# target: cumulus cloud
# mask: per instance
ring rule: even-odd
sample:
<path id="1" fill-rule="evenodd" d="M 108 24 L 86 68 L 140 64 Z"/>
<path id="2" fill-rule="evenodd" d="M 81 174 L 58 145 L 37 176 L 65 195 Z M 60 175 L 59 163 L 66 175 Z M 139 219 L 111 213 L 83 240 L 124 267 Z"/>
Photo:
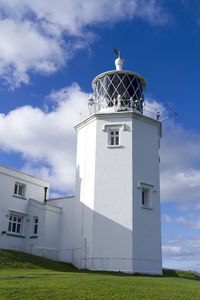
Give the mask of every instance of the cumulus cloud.
<path id="1" fill-rule="evenodd" d="M 76 83 L 70 87 L 66 87 L 60 90 L 52 92 L 48 97 L 53 104 L 53 110 L 48 113 L 48 109 L 43 110 L 29 106 L 24 106 L 16 109 L 5 115 L 0 115 L 0 146 L 5 151 L 12 151 L 21 153 L 24 159 L 24 163 L 23 170 L 34 175 L 44 178 L 50 179 L 52 183 L 52 187 L 64 191 L 72 191 L 74 186 L 75 163 L 76 143 L 76 136 L 73 127 L 82 118 L 86 116 L 88 94 L 84 93 Z M 184 129 L 173 120 L 169 120 L 164 123 L 163 137 L 161 141 L 161 201 L 172 201 L 180 206 L 185 206 L 187 209 L 190 202 L 192 208 L 199 209 L 200 181 L 200 172 L 198 168 L 200 164 L 200 134 L 197 132 L 191 132 Z M 151 107 L 157 107 L 164 117 L 167 113 L 166 108 L 154 100 L 147 100 L 146 103 Z M 170 222 L 170 216 L 165 216 L 165 220 Z"/>
<path id="2" fill-rule="evenodd" d="M 6 79 L 10 86 L 19 86 L 22 82 L 29 83 L 29 77 L 27 73 L 30 70 L 49 74 L 54 72 L 59 66 L 63 65 L 64 61 L 62 50 L 57 40 L 47 36 L 45 36 L 39 32 L 36 25 L 29 21 L 17 22 L 8 19 L 6 20 L 0 20 L 0 74 L 2 78 Z"/>
<path id="3" fill-rule="evenodd" d="M 199 216 L 197 219 L 195 216 L 188 216 L 187 218 L 183 216 L 180 216 L 176 218 L 173 218 L 165 214 L 163 216 L 166 223 L 175 223 L 180 224 L 187 228 L 191 229 L 198 230 L 200 229 L 200 220 Z"/>
<path id="4" fill-rule="evenodd" d="M 193 207 L 196 206 L 196 209 L 199 209 L 200 205 L 200 132 L 188 130 L 178 123 L 176 119 L 172 118 L 162 122 L 163 132 L 161 140 L 160 158 L 161 160 L 160 166 L 161 172 L 160 171 L 161 179 L 160 177 L 161 185 L 161 201 L 172 201 L 178 204 L 181 209 L 188 209 L 191 202 Z M 155 118 L 157 112 L 159 111 L 162 119 L 171 114 L 161 102 L 160 104 L 157 100 L 146 98 L 145 103 L 144 114 Z"/>
<path id="5" fill-rule="evenodd" d="M 45 112 L 40 109 L 29 106 L 24 106 L 16 109 L 5 115 L 0 115 L 0 146 L 5 151 L 12 151 L 22 153 L 25 163 L 23 170 L 34 175 L 50 180 L 52 188 L 58 189 L 62 192 L 72 192 L 74 188 L 75 170 L 76 142 L 76 135 L 73 126 L 80 121 L 80 118 L 86 115 L 88 95 L 80 90 L 80 88 L 76 83 L 70 87 L 61 89 L 60 91 L 54 91 L 50 94 L 49 98 L 55 103 L 54 110 L 49 112 Z"/>
<path id="6" fill-rule="evenodd" d="M 171 223 L 172 222 L 172 218 L 166 214 L 163 215 L 163 216 L 166 223 Z"/>
<path id="7" fill-rule="evenodd" d="M 200 237 L 198 237 L 191 239 L 185 239 L 181 238 L 174 240 L 170 240 L 163 244 L 162 249 L 163 257 L 164 261 L 165 259 L 176 260 L 193 260 L 198 262 L 200 258 Z"/>
<path id="8" fill-rule="evenodd" d="M 120 20 L 130 20 L 136 17 L 141 18 L 152 24 L 161 24 L 167 22 L 167 16 L 163 8 L 156 0 L 117 0 L 113 2 L 102 0 L 95 1 L 87 0 L 83 1 L 79 0 L 71 0 L 67 1 L 61 0 L 54 1 L 50 0 L 37 0 L 33 1 L 21 0 L 1 0 L 0 5 L 0 77 L 14 88 L 22 83 L 28 84 L 30 79 L 29 76 L 30 72 L 38 72 L 46 74 L 50 74 L 65 64 L 76 52 L 80 48 L 88 47 L 94 39 L 94 31 L 91 29 L 100 24 L 109 24 L 114 23 Z"/>
<path id="9" fill-rule="evenodd" d="M 163 103 L 160 103 L 154 99 L 147 97 L 146 96 L 143 107 L 143 111 L 144 115 L 148 116 L 156 119 L 159 115 L 161 119 L 165 118 L 168 112 Z"/>
<path id="10" fill-rule="evenodd" d="M 197 203 L 200 202 L 200 151 L 199 153 L 200 145 L 200 133 L 186 130 L 179 124 L 173 121 L 168 121 L 164 124 L 163 133 L 163 137 L 161 143 L 161 196 L 163 201 L 175 201 L 180 203 L 186 202 L 189 200 L 195 200 Z"/>

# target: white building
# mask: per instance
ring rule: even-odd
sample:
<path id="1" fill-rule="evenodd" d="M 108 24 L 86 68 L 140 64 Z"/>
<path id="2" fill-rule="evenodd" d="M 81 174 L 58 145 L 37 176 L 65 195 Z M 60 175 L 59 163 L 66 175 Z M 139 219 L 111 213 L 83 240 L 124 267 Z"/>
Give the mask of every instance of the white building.
<path id="1" fill-rule="evenodd" d="M 1 228 L 0 241 L 0 248 L 13 249 L 72 263 L 79 268 L 86 268 L 92 270 L 104 270 L 137 273 L 162 274 L 161 239 L 160 210 L 159 165 L 159 148 L 161 133 L 161 123 L 157 120 L 143 115 L 143 91 L 146 85 L 144 79 L 139 75 L 132 72 L 122 70 L 123 62 L 120 57 L 116 61 L 116 70 L 103 73 L 96 77 L 93 82 L 94 96 L 91 96 L 88 103 L 90 114 L 87 118 L 74 127 L 77 133 L 76 196 L 54 199 L 48 199 L 49 183 L 45 181 L 0 165 L 0 224 Z"/>

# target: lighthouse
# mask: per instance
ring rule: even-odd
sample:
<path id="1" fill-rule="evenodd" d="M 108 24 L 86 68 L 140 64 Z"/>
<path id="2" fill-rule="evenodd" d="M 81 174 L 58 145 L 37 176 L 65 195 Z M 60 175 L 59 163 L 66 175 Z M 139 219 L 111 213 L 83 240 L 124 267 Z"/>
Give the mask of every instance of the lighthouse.
<path id="1" fill-rule="evenodd" d="M 118 271 L 130 273 L 162 274 L 161 238 L 160 205 L 159 148 L 161 135 L 161 122 L 143 114 L 145 82 L 143 77 L 131 71 L 123 70 L 124 61 L 119 55 L 115 62 L 116 69 L 102 73 L 95 78 L 92 83 L 93 93 L 88 99 L 89 116 L 75 126 L 77 134 L 77 157 L 76 166 L 77 170 L 76 181 L 76 195 L 80 202 L 80 211 L 79 218 L 80 228 L 79 232 L 80 242 L 80 267 L 92 270 Z"/>

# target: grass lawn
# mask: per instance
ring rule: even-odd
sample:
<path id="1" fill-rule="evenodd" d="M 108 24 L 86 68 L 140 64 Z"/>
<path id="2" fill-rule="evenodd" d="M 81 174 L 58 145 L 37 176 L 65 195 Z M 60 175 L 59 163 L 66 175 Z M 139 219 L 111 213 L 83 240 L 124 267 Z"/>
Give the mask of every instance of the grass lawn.
<path id="1" fill-rule="evenodd" d="M 34 274 L 58 274 L 71 273 L 75 273 L 79 271 L 71 264 L 64 263 L 55 261 L 32 255 L 21 252 L 6 250 L 0 250 L 0 275 L 22 275 L 27 274 L 25 275 Z"/>
<path id="2" fill-rule="evenodd" d="M 168 270 L 164 270 L 164 277 L 157 277 L 136 275 L 132 276 L 119 273 L 79 271 L 70 264 L 61 263 L 22 253 L 12 251 L 0 250 L 0 275 L 15 274 L 64 274 L 69 276 L 62 277 L 54 276 L 31 277 L 25 278 L 0 278 L 0 299 L 6 299 L 10 300 L 14 299 L 41 300 L 39 299 L 47 300 L 69 299 L 92 300 L 105 299 L 126 300 L 133 299 L 152 300 L 156 299 L 165 300 L 177 299 L 184 300 L 188 299 L 193 300 L 200 299 L 200 278 L 191 272 Z"/>

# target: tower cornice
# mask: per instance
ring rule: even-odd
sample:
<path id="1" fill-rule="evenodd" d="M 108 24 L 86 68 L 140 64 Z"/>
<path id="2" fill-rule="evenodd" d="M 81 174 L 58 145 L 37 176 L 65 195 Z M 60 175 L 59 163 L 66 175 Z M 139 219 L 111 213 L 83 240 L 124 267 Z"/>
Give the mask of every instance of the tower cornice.
<path id="1" fill-rule="evenodd" d="M 97 119 L 111 119 L 124 118 L 128 118 L 133 117 L 131 118 L 139 119 L 143 121 L 154 125 L 158 127 L 159 132 L 159 136 L 162 137 L 162 123 L 159 121 L 151 118 L 140 113 L 128 111 L 121 111 L 123 112 L 103 113 L 96 113 L 89 116 L 85 119 L 81 121 L 81 122 L 74 126 L 75 130 L 77 131 L 81 128 Z"/>

